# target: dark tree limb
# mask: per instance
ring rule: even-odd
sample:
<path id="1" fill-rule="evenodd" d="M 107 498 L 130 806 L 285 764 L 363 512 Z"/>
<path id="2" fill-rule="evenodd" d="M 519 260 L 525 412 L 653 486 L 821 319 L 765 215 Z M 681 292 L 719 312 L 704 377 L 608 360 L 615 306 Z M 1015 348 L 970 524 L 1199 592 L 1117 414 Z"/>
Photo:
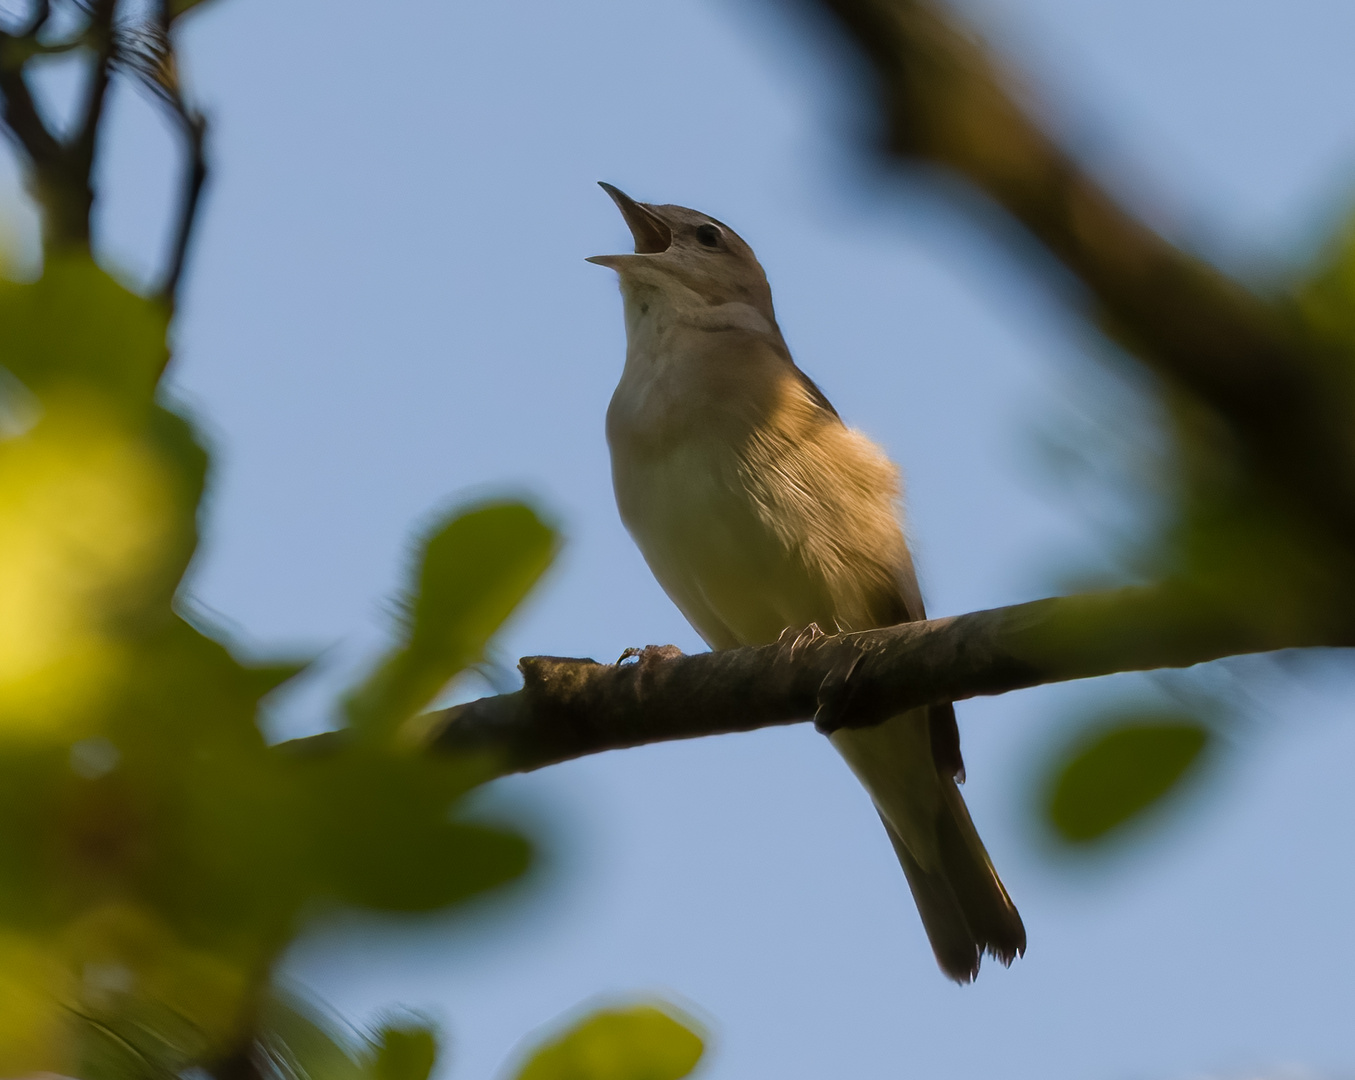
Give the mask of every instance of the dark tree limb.
<path id="1" fill-rule="evenodd" d="M 1350 369 L 1300 333 L 1281 306 L 1271 304 L 1167 241 L 1132 215 L 1044 132 L 1008 88 L 1008 80 L 973 38 L 938 6 L 921 0 L 814 0 L 837 21 L 874 70 L 888 153 L 905 161 L 932 164 L 958 174 L 989 197 L 1070 270 L 1088 291 L 1100 325 L 1151 369 L 1216 412 L 1238 442 L 1247 469 L 1290 512 L 1310 519 L 1349 550 L 1355 550 L 1355 454 Z"/>
<path id="2" fill-rule="evenodd" d="M 526 685 L 514 693 L 485 698 L 418 719 L 420 740 L 438 751 L 491 756 L 503 773 L 525 771 L 598 752 L 663 741 L 742 731 L 815 719 L 822 730 L 875 723 L 908 708 L 1118 672 L 1187 666 L 1227 656 L 1301 646 L 1355 644 L 1355 626 L 1332 624 L 1317 632 L 1314 621 L 1282 628 L 1280 621 L 1211 605 L 1200 596 L 1184 590 L 1155 588 L 1058 598 L 853 634 L 788 637 L 773 645 L 683 656 L 672 646 L 643 650 L 637 662 L 606 665 L 583 659 L 529 657 L 520 662 Z"/>

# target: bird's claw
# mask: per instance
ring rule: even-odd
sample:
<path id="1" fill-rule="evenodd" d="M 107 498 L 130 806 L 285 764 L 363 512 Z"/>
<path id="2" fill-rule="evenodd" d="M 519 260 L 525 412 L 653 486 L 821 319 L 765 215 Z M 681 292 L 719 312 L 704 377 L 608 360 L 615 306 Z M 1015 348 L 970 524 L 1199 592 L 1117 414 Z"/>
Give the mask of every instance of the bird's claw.
<path id="1" fill-rule="evenodd" d="M 680 658 L 684 655 L 676 645 L 649 645 L 642 647 L 630 647 L 626 648 L 616 662 L 618 667 L 630 659 L 635 659 L 639 665 L 645 665 L 651 662 Z"/>
<path id="2" fill-rule="evenodd" d="M 778 637 L 777 644 L 788 648 L 791 658 L 797 653 L 820 638 L 828 636 L 815 622 L 801 628 L 791 627 L 785 628 Z"/>

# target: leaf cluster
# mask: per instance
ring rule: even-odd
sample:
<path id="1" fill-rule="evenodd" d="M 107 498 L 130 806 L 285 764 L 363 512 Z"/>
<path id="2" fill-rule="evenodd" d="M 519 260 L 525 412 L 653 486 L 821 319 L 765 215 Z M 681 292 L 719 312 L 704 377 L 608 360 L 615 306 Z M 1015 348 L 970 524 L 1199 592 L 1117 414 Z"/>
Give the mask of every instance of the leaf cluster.
<path id="1" fill-rule="evenodd" d="M 480 660 L 487 641 L 551 562 L 558 538 L 533 510 L 517 503 L 486 504 L 445 516 L 424 535 L 408 589 L 404 635 L 348 699 L 351 727 L 306 750 L 266 744 L 257 722 L 260 700 L 303 669 L 301 663 L 242 661 L 221 636 L 177 613 L 175 596 L 194 551 L 208 456 L 190 422 L 158 400 L 157 385 L 167 361 L 165 307 L 127 292 L 83 255 L 50 255 L 38 282 L 0 284 L 5 431 L 0 441 L 0 780 L 0 1076 L 45 1072 L 82 1077 L 173 1076 L 192 1066 L 210 1069 L 269 1044 L 279 1015 L 268 990 L 273 962 L 311 917 L 335 904 L 397 913 L 437 910 L 518 877 L 530 863 L 530 844 L 518 834 L 457 819 L 457 800 L 493 772 L 487 763 L 410 752 L 393 737 L 400 723 L 425 707 L 460 670 Z M 370 1068 L 390 1076 L 392 1054 L 427 1058 L 420 1042 L 391 1034 Z"/>

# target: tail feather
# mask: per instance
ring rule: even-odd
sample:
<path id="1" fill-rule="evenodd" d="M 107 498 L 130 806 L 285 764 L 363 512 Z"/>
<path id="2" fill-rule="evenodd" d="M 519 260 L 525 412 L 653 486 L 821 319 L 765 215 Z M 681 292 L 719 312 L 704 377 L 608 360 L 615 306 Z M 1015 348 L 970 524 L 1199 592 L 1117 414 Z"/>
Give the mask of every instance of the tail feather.
<path id="1" fill-rule="evenodd" d="M 927 871 L 917 862 L 892 827 L 882 819 L 905 875 L 938 964 L 947 976 L 960 983 L 972 982 L 978 975 L 982 952 L 964 915 L 963 909 L 946 874 Z"/>
<path id="2" fill-rule="evenodd" d="M 1026 932 L 1019 914 L 994 868 L 969 814 L 966 804 L 954 783 L 942 783 L 944 806 L 938 821 L 938 835 L 945 868 L 978 944 L 1007 967 L 1026 950 Z"/>
<path id="3" fill-rule="evenodd" d="M 966 808 L 955 779 L 963 768 L 952 708 L 914 709 L 867 728 L 842 728 L 831 735 L 834 744 L 872 796 L 905 873 L 940 967 L 950 977 L 964 983 L 974 980 L 985 951 L 1008 965 L 1026 949 L 1026 934 L 1020 918 L 997 875 Z"/>
<path id="4" fill-rule="evenodd" d="M 957 788 L 952 781 L 942 781 L 943 803 L 937 818 L 937 844 L 941 857 L 941 865 L 928 871 L 914 857 L 887 820 L 883 822 L 906 877 L 939 966 L 947 976 L 963 984 L 974 981 L 985 951 L 1007 965 L 1026 950 L 1026 934 L 1021 918 L 993 868 Z"/>

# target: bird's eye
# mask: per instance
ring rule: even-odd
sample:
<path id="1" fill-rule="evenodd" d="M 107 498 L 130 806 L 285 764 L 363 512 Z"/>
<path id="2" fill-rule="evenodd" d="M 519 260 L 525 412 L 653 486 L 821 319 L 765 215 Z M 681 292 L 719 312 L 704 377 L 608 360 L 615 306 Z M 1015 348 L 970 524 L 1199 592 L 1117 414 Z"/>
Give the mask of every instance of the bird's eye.
<path id="1" fill-rule="evenodd" d="M 721 233 L 718 227 L 710 223 L 704 223 L 696 228 L 696 238 L 701 245 L 710 248 L 715 248 L 719 246 Z"/>

